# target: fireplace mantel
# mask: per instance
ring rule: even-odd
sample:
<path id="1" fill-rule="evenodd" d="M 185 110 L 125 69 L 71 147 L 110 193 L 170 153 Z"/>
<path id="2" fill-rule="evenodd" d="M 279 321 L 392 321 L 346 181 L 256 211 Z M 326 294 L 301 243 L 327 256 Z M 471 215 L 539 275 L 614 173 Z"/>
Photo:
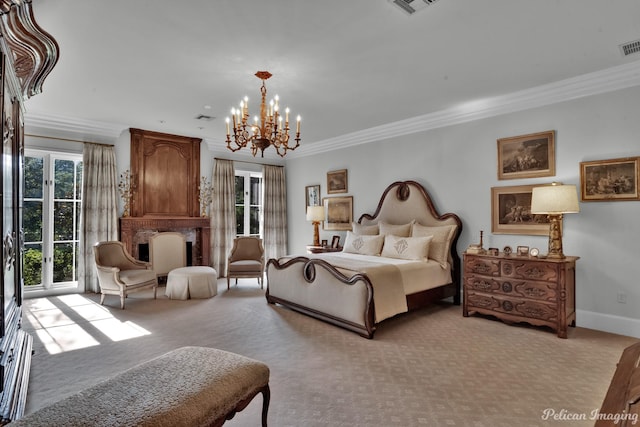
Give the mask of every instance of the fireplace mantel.
<path id="1" fill-rule="evenodd" d="M 162 217 L 122 217 L 120 220 L 120 240 L 134 258 L 139 259 L 138 246 L 141 243 L 148 243 L 148 236 L 156 232 L 160 232 L 173 231 L 180 232 L 186 235 L 194 235 L 196 240 L 192 242 L 192 255 L 193 265 L 209 265 L 210 261 L 210 219 L 201 217 L 174 217 L 170 218 Z"/>

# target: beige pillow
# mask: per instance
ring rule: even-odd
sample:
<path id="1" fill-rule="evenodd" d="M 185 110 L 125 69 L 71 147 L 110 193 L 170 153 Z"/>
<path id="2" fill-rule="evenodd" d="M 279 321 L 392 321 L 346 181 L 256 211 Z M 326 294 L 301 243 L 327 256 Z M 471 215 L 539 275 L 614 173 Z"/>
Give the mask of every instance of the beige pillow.
<path id="1" fill-rule="evenodd" d="M 343 252 L 367 255 L 380 255 L 384 241 L 384 236 L 380 235 L 357 235 L 349 231 L 348 231 L 346 236 L 345 243 L 343 247 Z"/>
<path id="2" fill-rule="evenodd" d="M 391 224 L 380 221 L 379 224 L 379 234 L 384 235 L 392 235 L 402 237 L 411 237 L 411 228 L 414 223 L 413 221 L 409 223 L 400 225 Z"/>
<path id="3" fill-rule="evenodd" d="M 352 229 L 354 234 L 359 235 L 378 235 L 379 233 L 379 229 L 378 224 L 368 225 L 364 225 L 353 222 L 352 225 Z"/>
<path id="4" fill-rule="evenodd" d="M 434 226 L 424 226 L 415 222 L 412 227 L 411 236 L 415 237 L 432 236 L 433 238 L 430 244 L 429 253 L 429 257 L 439 263 L 444 267 L 448 261 L 451 245 L 456 229 L 456 225 Z"/>
<path id="5" fill-rule="evenodd" d="M 390 235 L 386 235 L 381 256 L 385 257 L 396 258 L 411 260 L 425 260 L 428 258 L 430 242 L 432 241 L 432 236 L 424 237 L 402 237 Z"/>

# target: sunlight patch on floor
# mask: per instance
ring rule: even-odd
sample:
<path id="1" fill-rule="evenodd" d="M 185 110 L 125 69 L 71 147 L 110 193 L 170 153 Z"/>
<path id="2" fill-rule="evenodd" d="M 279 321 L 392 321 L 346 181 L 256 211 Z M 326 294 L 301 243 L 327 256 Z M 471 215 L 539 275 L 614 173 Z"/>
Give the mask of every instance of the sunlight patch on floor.
<path id="1" fill-rule="evenodd" d="M 33 327 L 37 336 L 50 354 L 55 354 L 99 345 L 106 338 L 114 342 L 150 335 L 149 331 L 130 321 L 122 322 L 114 317 L 108 309 L 78 294 L 54 297 L 42 298 L 24 301 L 25 317 Z"/>

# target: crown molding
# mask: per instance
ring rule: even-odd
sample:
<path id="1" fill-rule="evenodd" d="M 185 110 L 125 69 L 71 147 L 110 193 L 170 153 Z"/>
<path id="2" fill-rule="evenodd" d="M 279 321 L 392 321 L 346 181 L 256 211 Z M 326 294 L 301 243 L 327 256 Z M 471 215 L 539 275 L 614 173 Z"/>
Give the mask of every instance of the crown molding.
<path id="1" fill-rule="evenodd" d="M 334 150 L 382 140 L 444 127 L 563 102 L 640 85 L 640 60 L 630 63 L 527 89 L 496 97 L 465 103 L 455 107 L 419 116 L 374 127 L 328 139 L 306 144 L 287 157 L 293 158 L 309 156 Z"/>
<path id="2" fill-rule="evenodd" d="M 25 127 L 41 128 L 59 131 L 64 133 L 96 136 L 115 139 L 119 137 L 123 131 L 131 127 L 123 124 L 117 124 L 98 121 L 73 118 L 65 116 L 27 111 L 25 115 Z"/>
<path id="3" fill-rule="evenodd" d="M 301 145 L 296 151 L 287 153 L 287 158 L 305 157 L 339 149 L 454 125 L 576 99 L 605 93 L 640 85 L 640 61 L 634 61 L 626 64 L 507 94 L 466 103 L 450 108 L 358 131 L 327 139 Z M 25 115 L 25 125 L 69 133 L 116 138 L 130 126 L 27 111 Z M 205 138 L 205 143 L 211 151 L 226 150 L 226 144 L 221 140 Z M 265 157 L 271 157 L 268 152 Z"/>

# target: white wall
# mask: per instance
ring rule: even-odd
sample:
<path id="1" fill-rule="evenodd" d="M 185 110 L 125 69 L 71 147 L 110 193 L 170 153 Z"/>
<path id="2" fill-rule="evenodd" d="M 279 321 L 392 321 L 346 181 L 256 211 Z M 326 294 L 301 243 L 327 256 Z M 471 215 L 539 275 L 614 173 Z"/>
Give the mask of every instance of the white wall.
<path id="1" fill-rule="evenodd" d="M 480 230 L 484 230 L 484 247 L 525 246 L 536 247 L 546 254 L 547 238 L 542 236 L 508 235 L 491 234 L 491 187 L 558 182 L 580 185 L 580 161 L 640 156 L 640 87 L 629 89 L 410 135 L 307 157 L 287 159 L 289 226 L 289 252 L 303 253 L 312 238 L 312 226 L 304 220 L 304 186 L 320 183 L 322 196 L 326 196 L 326 171 L 348 168 L 348 194 L 354 196 L 354 219 L 364 212 L 373 213 L 383 190 L 394 180 L 415 180 L 423 184 L 431 194 L 439 212 L 456 212 L 463 222 L 463 231 L 458 243 L 459 254 L 471 243 L 478 243 Z M 581 213 L 564 215 L 564 254 L 578 256 L 576 301 L 578 310 L 577 323 L 581 326 L 640 337 L 640 260 L 637 240 L 640 233 L 640 201 L 621 202 L 589 202 L 580 204 Z M 547 130 L 556 130 L 556 177 L 497 181 L 497 139 Z M 330 239 L 336 232 L 321 230 L 321 239 Z M 616 302 L 619 291 L 626 294 L 627 302 L 623 304 Z"/>

